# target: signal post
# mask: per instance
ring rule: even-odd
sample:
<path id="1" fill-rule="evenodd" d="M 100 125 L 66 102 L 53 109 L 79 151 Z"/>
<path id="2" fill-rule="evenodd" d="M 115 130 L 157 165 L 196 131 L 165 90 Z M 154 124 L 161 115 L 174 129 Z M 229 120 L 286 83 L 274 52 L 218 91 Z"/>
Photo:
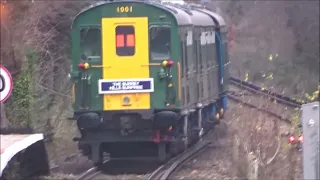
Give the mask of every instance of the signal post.
<path id="1" fill-rule="evenodd" d="M 302 156 L 303 154 L 303 177 L 305 180 L 314 179 L 320 179 L 319 168 L 320 170 L 319 142 L 319 134 L 319 113 L 320 109 L 319 105 L 319 101 L 302 105 L 302 115 L 301 120 L 303 135 Z"/>

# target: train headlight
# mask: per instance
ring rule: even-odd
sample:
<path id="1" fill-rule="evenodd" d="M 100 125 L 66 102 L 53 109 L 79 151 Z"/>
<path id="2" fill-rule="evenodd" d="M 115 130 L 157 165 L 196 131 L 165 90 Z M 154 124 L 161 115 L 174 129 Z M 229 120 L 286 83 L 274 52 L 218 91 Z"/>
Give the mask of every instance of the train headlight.
<path id="1" fill-rule="evenodd" d="M 89 69 L 89 65 L 86 61 L 85 63 L 81 63 L 77 66 L 81 69 L 86 69 L 84 70 Z"/>
<path id="2" fill-rule="evenodd" d="M 167 66 L 168 61 L 164 60 L 162 63 L 162 66 L 165 67 Z"/>
<path id="3" fill-rule="evenodd" d="M 224 111 L 224 109 L 222 107 L 220 110 L 220 114 L 223 115 Z"/>
<path id="4" fill-rule="evenodd" d="M 216 120 L 219 120 L 220 118 L 220 114 L 218 113 L 216 113 Z"/>
<path id="5" fill-rule="evenodd" d="M 126 96 L 123 98 L 123 104 L 125 105 L 129 105 L 130 103 L 130 98 Z"/>

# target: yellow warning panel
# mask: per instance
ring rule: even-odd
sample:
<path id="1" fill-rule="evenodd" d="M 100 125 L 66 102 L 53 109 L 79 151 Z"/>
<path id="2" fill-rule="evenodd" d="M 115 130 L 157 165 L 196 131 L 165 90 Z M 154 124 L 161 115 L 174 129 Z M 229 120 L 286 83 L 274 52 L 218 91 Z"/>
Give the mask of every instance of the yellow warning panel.
<path id="1" fill-rule="evenodd" d="M 149 63 L 148 18 L 146 17 L 127 17 L 123 18 L 102 18 L 102 26 L 103 66 L 102 64 L 103 72 L 103 78 L 99 84 L 99 92 L 102 89 L 106 90 L 100 93 L 104 94 L 104 110 L 142 109 L 150 109 L 150 94 L 153 90 L 153 79 L 149 79 L 149 66 L 145 66 Z"/>

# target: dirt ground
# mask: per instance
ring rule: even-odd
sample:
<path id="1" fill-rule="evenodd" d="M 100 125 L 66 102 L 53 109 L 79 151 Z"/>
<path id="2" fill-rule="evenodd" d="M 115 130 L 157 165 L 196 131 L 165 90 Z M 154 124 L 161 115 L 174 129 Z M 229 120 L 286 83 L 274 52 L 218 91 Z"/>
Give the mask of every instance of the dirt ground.
<path id="1" fill-rule="evenodd" d="M 229 108 L 226 113 L 225 118 L 206 138 L 206 140 L 212 140 L 218 147 L 211 147 L 203 152 L 203 154 L 193 160 L 179 170 L 173 177 L 173 179 L 237 179 L 248 178 L 248 176 L 255 176 L 259 179 L 300 179 L 301 173 L 300 152 L 294 147 L 288 144 L 286 133 L 290 131 L 291 125 L 285 122 L 253 109 L 229 100 Z M 50 152 L 50 157 L 52 166 L 61 165 L 54 169 L 52 175 L 45 179 L 54 179 L 58 178 L 69 179 L 73 179 L 78 175 L 93 166 L 91 162 L 77 152 L 76 143 L 72 141 L 72 137 L 66 136 L 56 140 L 57 144 L 48 145 L 47 148 Z M 120 179 L 144 179 L 148 175 L 136 172 L 111 174 L 107 171 L 105 177 Z M 266 100 L 264 103 L 273 103 Z M 120 169 L 122 165 L 117 163 Z"/>
<path id="2" fill-rule="evenodd" d="M 75 179 L 75 177 L 93 166 L 93 165 L 86 157 L 82 156 L 77 147 L 77 142 L 71 140 L 78 135 L 78 133 L 75 121 L 67 120 L 68 114 L 64 114 L 57 122 L 57 131 L 54 136 L 52 141 L 47 143 L 46 147 L 48 154 L 50 166 L 52 168 L 50 176 L 41 178 L 48 179 Z M 70 128 L 64 128 L 68 126 Z"/>
<path id="3" fill-rule="evenodd" d="M 241 105 L 230 100 L 228 110 L 224 122 L 217 126 L 213 135 L 221 136 L 221 132 L 227 136 L 223 136 L 218 140 L 221 147 L 215 148 L 211 148 L 201 155 L 183 167 L 172 179 L 241 179 L 245 178 L 260 179 L 301 179 L 301 173 L 300 152 L 294 147 L 288 145 L 287 136 L 282 133 L 290 130 L 290 125 L 286 123 L 247 107 Z M 249 160 L 247 159 L 253 157 Z M 256 162 L 256 167 L 254 162 Z"/>
<path id="4" fill-rule="evenodd" d="M 187 164 L 181 167 L 179 171 L 174 175 L 173 175 L 172 179 L 213 179 L 236 179 L 236 177 L 233 173 L 232 160 L 231 142 L 228 137 L 228 135 L 219 138 L 218 142 L 215 142 L 216 145 L 205 150 L 202 155 L 199 156 Z M 214 132 L 204 139 L 209 140 L 208 138 L 217 139 L 213 136 L 219 136 L 227 130 L 225 125 L 227 124 L 223 123 L 215 128 Z"/>

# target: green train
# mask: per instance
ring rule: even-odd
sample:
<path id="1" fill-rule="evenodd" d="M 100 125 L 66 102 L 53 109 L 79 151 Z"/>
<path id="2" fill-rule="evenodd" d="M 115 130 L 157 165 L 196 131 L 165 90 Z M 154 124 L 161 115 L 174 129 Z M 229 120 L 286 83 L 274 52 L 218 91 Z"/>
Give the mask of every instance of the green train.
<path id="1" fill-rule="evenodd" d="M 193 4 L 177 4 L 152 1 L 127 0 L 119 1 L 98 2 L 81 11 L 74 19 L 72 26 L 72 69 L 71 76 L 73 84 L 73 99 L 74 117 L 81 135 L 73 140 L 78 142 L 79 149 L 97 165 L 102 164 L 106 152 L 112 158 L 123 158 L 147 156 L 153 156 L 162 162 L 185 149 L 194 142 L 206 131 L 219 123 L 219 119 L 223 118 L 227 105 L 226 95 L 229 76 L 228 72 L 229 64 L 228 54 L 227 29 L 224 19 L 219 15 L 199 5 Z M 149 148 L 154 150 L 149 154 L 143 151 L 143 155 L 138 153 Z"/>

